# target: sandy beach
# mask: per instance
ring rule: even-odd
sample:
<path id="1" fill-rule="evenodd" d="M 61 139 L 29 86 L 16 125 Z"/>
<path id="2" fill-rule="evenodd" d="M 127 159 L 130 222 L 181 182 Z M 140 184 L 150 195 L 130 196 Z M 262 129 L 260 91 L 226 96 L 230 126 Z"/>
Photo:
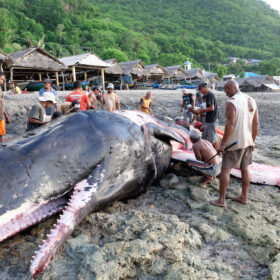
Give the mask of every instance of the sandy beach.
<path id="1" fill-rule="evenodd" d="M 199 184 L 200 177 L 175 165 L 173 169 L 167 173 L 144 194 L 136 198 L 121 202 L 116 202 L 102 211 L 89 215 L 73 233 L 60 252 L 38 279 L 50 280 L 57 279 L 94 279 L 98 280 L 125 279 L 157 280 L 192 279 L 280 279 L 280 188 L 276 186 L 251 185 L 248 206 L 241 205 L 228 199 L 239 194 L 241 185 L 241 180 L 232 178 L 227 194 L 227 207 L 223 209 L 210 206 L 208 201 L 217 196 L 219 187 L 217 179 L 207 187 Z M 57 218 L 56 216 L 40 224 L 22 232 L 0 244 L 0 279 L 29 279 L 29 265 L 33 254 L 46 236 Z M 253 161 L 280 166 L 280 142 L 278 109 L 280 105 L 280 93 L 248 93 L 257 100 L 260 118 L 260 129 Z M 29 111 L 37 101 L 37 93 L 18 96 L 8 94 L 5 99 L 5 107 L 13 122 L 6 127 L 8 136 L 13 137 L 24 132 Z M 182 96 L 181 90 L 152 90 L 152 101 L 153 115 L 162 120 L 179 116 Z M 128 91 L 117 91 L 120 101 L 133 109 L 137 109 L 140 98 L 145 94 L 146 90 L 132 90 Z M 224 110 L 226 98 L 224 92 L 215 92 L 219 109 L 219 125 L 224 126 Z M 68 92 L 59 92 L 59 100 L 62 104 Z"/>

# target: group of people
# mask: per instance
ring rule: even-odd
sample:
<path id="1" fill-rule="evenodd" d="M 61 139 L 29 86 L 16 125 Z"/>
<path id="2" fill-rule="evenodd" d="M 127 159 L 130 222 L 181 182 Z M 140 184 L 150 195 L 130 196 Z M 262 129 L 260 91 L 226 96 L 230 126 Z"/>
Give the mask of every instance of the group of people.
<path id="1" fill-rule="evenodd" d="M 218 130 L 217 125 L 218 111 L 216 99 L 213 93 L 207 88 L 207 84 L 203 83 L 199 84 L 198 89 L 206 98 L 206 104 L 205 108 L 194 109 L 194 101 L 193 97 L 184 93 L 183 100 L 182 109 L 188 112 L 183 114 L 189 119 L 193 118 L 190 113 L 197 115 L 202 113 L 206 113 L 205 120 L 205 124 L 199 121 L 194 124 L 194 128 L 190 130 L 190 139 L 193 144 L 193 149 L 197 160 L 186 160 L 187 166 L 203 175 L 203 183 L 209 183 L 219 174 L 220 178 L 219 198 L 210 202 L 213 206 L 226 207 L 225 197 L 230 178 L 230 172 L 233 167 L 241 170 L 242 180 L 242 191 L 240 196 L 232 199 L 243 204 L 248 204 L 247 196 L 250 184 L 250 175 L 248 166 L 252 163 L 252 154 L 256 137 L 258 133 L 259 124 L 258 121 L 258 111 L 256 103 L 252 97 L 240 92 L 238 83 L 234 80 L 230 80 L 224 85 L 224 90 L 228 98 L 225 111 L 226 123 L 224 132 Z M 220 135 L 220 141 L 218 141 L 218 132 Z M 217 155 L 223 154 L 222 159 Z M 185 106 L 186 103 L 192 106 Z"/>
<path id="2" fill-rule="evenodd" d="M 69 93 L 66 98 L 65 102 L 60 105 L 60 111 L 58 111 L 58 100 L 57 93 L 52 87 L 52 82 L 49 78 L 44 81 L 44 87 L 40 90 L 38 98 L 39 102 L 32 107 L 28 117 L 27 128 L 28 131 L 43 125 L 56 118 L 63 114 L 67 114 L 79 111 L 92 110 L 96 109 L 99 102 L 104 110 L 111 111 L 118 110 L 120 109 L 120 105 L 118 97 L 114 90 L 114 84 L 109 83 L 107 87 L 107 92 L 100 93 L 102 92 L 96 87 L 93 88 L 92 91 L 87 94 L 83 91 L 81 81 L 75 81 L 73 86 L 74 88 L 73 92 Z"/>
<path id="3" fill-rule="evenodd" d="M 250 182 L 250 176 L 248 167 L 252 162 L 252 154 L 254 150 L 254 145 L 258 130 L 258 111 L 256 103 L 252 97 L 240 92 L 239 87 L 236 81 L 230 79 L 223 88 L 228 98 L 225 111 L 226 123 L 224 132 L 217 129 L 218 110 L 217 103 L 215 96 L 208 88 L 206 83 L 199 84 L 196 98 L 185 90 L 183 92 L 183 100 L 181 108 L 185 121 L 192 123 L 196 117 L 195 127 L 190 130 L 190 139 L 193 144 L 193 149 L 197 160 L 187 160 L 186 163 L 189 167 L 203 175 L 203 183 L 209 183 L 218 175 L 220 175 L 220 193 L 218 199 L 210 202 L 214 206 L 226 207 L 225 201 L 226 191 L 229 184 L 230 176 L 230 172 L 232 168 L 237 168 L 241 170 L 242 178 L 242 191 L 240 196 L 232 199 L 247 205 L 247 198 Z M 120 110 L 120 103 L 113 84 L 108 84 L 107 91 L 102 93 L 96 86 L 87 94 L 82 90 L 81 81 L 74 82 L 74 91 L 67 95 L 65 102 L 60 106 L 62 111 L 58 113 L 58 100 L 56 91 L 51 86 L 51 80 L 47 79 L 44 82 L 44 87 L 40 90 L 38 98 L 39 102 L 33 106 L 29 114 L 27 128 L 29 130 L 42 126 L 63 113 L 65 114 L 92 109 L 97 109 L 98 102 L 107 111 Z M 2 142 L 2 136 L 5 135 L 5 123 L 9 123 L 10 119 L 3 105 L 3 94 L 0 86 L 0 142 Z M 138 109 L 147 114 L 152 114 L 151 98 L 152 94 L 149 90 L 140 100 Z M 4 72 L 0 72 L 0 85 L 4 84 L 5 76 Z M 235 141 L 235 145 L 228 149 L 226 148 Z M 217 130 L 220 135 L 220 141 L 218 141 Z M 223 153 L 222 159 L 217 155 Z"/>

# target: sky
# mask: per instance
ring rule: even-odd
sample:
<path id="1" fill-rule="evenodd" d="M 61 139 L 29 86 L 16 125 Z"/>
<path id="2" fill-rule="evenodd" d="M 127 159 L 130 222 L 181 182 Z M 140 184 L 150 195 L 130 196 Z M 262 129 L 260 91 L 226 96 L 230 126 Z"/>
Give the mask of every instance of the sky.
<path id="1" fill-rule="evenodd" d="M 269 3 L 267 4 L 271 4 L 270 5 L 273 9 L 278 10 L 279 14 L 280 12 L 280 1 L 278 0 L 264 0 L 264 2 Z"/>

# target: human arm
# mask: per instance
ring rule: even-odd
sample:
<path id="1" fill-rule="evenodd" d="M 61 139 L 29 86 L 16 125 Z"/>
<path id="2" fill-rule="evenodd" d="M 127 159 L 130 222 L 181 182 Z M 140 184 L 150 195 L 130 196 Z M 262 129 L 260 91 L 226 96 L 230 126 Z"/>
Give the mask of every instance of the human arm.
<path id="1" fill-rule="evenodd" d="M 6 112 L 5 109 L 3 112 L 6 120 L 6 123 L 10 124 L 9 123 L 11 122 L 10 118 Z"/>
<path id="2" fill-rule="evenodd" d="M 252 126 L 252 137 L 255 144 L 255 140 L 259 130 L 259 124 L 258 109 L 256 109 L 253 119 Z"/>
<path id="3" fill-rule="evenodd" d="M 191 97 L 191 104 L 194 109 L 195 105 L 194 107 L 195 104 L 195 100 L 193 94 Z"/>
<path id="4" fill-rule="evenodd" d="M 120 103 L 117 95 L 116 94 L 115 105 L 118 111 L 119 109 L 120 111 Z"/>
<path id="5" fill-rule="evenodd" d="M 37 119 L 33 118 L 29 118 L 28 120 L 29 122 L 30 123 L 43 125 L 49 123 L 47 122 L 41 121 Z"/>
<path id="6" fill-rule="evenodd" d="M 91 107 L 91 102 L 89 100 L 88 96 L 84 93 L 83 95 L 85 100 L 85 104 L 87 105 L 86 109 L 89 110 L 92 106 Z"/>
<path id="7" fill-rule="evenodd" d="M 236 118 L 236 110 L 234 105 L 230 102 L 226 102 L 226 111 L 225 109 L 226 123 L 225 128 L 224 135 L 221 141 L 220 146 L 217 151 L 218 153 L 221 152 L 223 153 L 225 150 L 225 146 L 229 138 L 233 131 Z"/>

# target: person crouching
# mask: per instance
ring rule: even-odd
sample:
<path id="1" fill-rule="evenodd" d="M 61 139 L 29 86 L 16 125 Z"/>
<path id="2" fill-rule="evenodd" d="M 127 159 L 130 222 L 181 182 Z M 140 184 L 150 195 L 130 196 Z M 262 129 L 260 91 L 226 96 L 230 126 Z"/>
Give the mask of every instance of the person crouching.
<path id="1" fill-rule="evenodd" d="M 191 141 L 193 145 L 193 150 L 195 154 L 196 160 L 187 160 L 186 163 L 189 168 L 203 175 L 204 177 L 201 183 L 206 184 L 212 182 L 215 177 L 220 174 L 221 170 L 221 158 L 218 156 L 216 156 L 209 161 L 210 158 L 216 155 L 216 151 L 212 144 L 208 141 L 201 138 L 201 132 L 197 129 L 191 129 L 189 136 Z"/>

